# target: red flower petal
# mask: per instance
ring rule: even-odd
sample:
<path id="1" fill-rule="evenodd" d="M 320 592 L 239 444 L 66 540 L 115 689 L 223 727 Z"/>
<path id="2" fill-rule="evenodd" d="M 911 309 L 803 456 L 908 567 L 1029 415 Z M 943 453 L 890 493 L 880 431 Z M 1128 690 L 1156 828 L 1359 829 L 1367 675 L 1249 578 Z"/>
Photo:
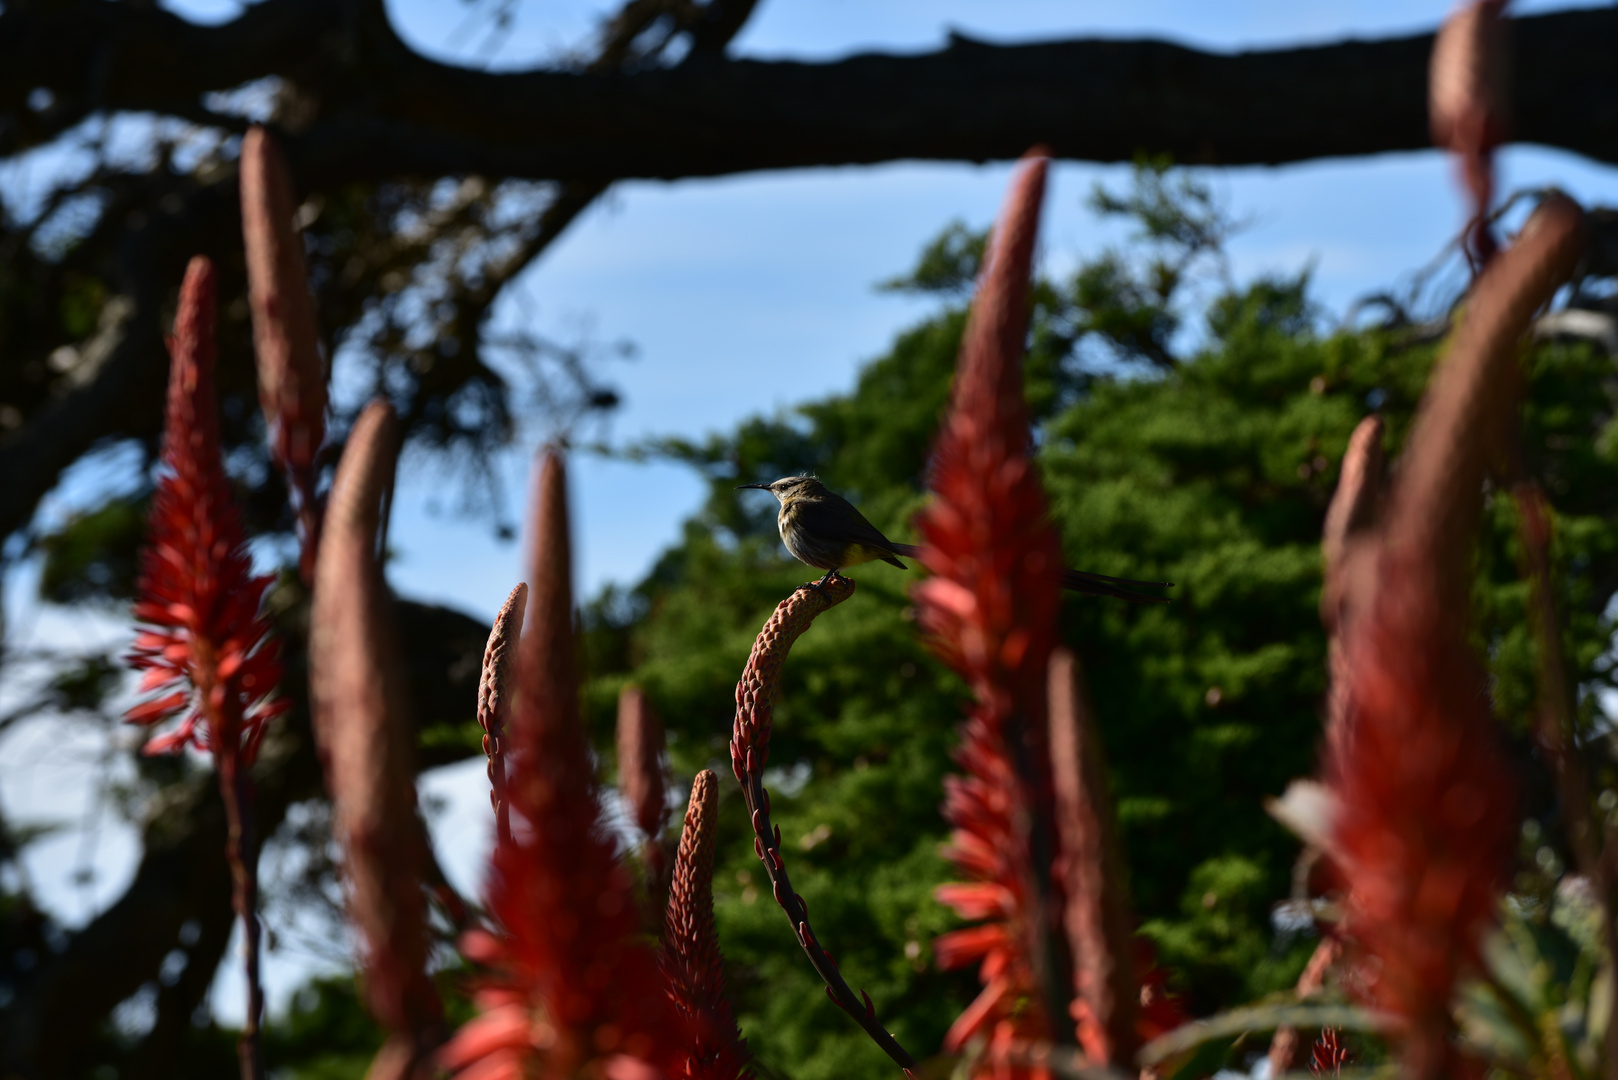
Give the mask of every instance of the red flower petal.
<path id="1" fill-rule="evenodd" d="M 192 695 L 188 692 L 177 692 L 133 706 L 126 715 L 126 720 L 132 724 L 147 725 L 159 722 L 171 716 L 186 705 Z"/>

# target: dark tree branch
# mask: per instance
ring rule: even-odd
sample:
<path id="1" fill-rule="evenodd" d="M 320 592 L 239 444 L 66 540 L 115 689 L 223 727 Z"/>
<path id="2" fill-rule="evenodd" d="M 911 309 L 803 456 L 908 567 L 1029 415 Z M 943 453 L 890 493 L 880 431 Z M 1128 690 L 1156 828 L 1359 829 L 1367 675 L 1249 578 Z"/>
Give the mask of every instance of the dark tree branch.
<path id="1" fill-rule="evenodd" d="M 369 5 L 346 0 L 275 0 L 246 6 L 239 18 L 214 26 L 194 25 L 163 9 L 98 0 L 71 0 L 67 3 L 31 1 L 7 4 L 0 18 L 0 153 L 9 153 L 53 138 L 97 110 L 178 112 L 194 107 L 202 94 L 297 69 L 331 37 L 354 35 Z M 50 90 L 54 100 L 39 113 L 30 108 L 28 97 L 37 87 Z"/>
<path id="2" fill-rule="evenodd" d="M 151 202 L 118 217 L 106 299 L 97 331 L 77 349 L 78 358 L 43 405 L 33 411 L 21 428 L 0 437 L 0 536 L 8 535 L 27 523 L 38 503 L 66 467 L 101 440 L 113 435 L 145 433 L 160 424 L 162 394 L 168 368 L 160 316 L 163 304 L 179 280 L 184 261 L 195 253 L 219 255 L 226 236 L 218 226 L 221 221 L 233 221 L 234 184 L 198 184 L 188 178 L 168 177 L 168 183 L 153 183 Z"/>
<path id="3" fill-rule="evenodd" d="M 397 40 L 373 0 L 267 0 L 221 28 L 196 27 L 166 12 L 97 0 L 69 0 L 65 3 L 8 5 L 0 16 L 0 149 L 8 132 L 29 127 L 28 92 L 35 85 L 60 90 L 48 113 L 66 125 L 73 100 L 89 108 L 160 107 L 195 120 L 201 92 L 265 74 L 307 71 L 325 56 L 327 65 L 308 77 L 330 97 L 361 62 L 408 82 L 420 64 L 452 72 L 414 56 Z M 235 232 L 234 174 L 226 169 L 202 183 L 179 176 L 138 185 L 146 197 L 131 213 L 105 213 L 102 228 L 112 229 L 114 294 L 104 309 L 101 330 L 79 348 L 81 360 L 23 426 L 0 440 L 0 537 L 23 526 L 64 468 L 109 435 L 129 433 L 129 420 L 155 417 L 165 366 L 159 317 L 163 300 L 188 254 L 230 245 Z M 750 13 L 756 0 L 715 0 L 701 5 L 678 0 L 635 0 L 605 27 L 596 57 L 586 67 L 597 78 L 654 61 L 679 33 L 691 38 L 684 66 L 713 62 Z M 608 185 L 605 179 L 562 183 L 536 221 L 517 230 L 515 250 L 482 270 L 477 283 L 462 282 L 454 329 L 461 342 L 476 341 L 488 310 L 505 284 L 542 253 Z M 372 89 L 347 102 L 348 110 L 374 108 L 398 92 Z M 443 228 L 486 239 L 483 226 L 454 214 L 444 216 Z M 438 235 L 429 230 L 396 256 L 413 265 Z M 661 20 L 669 21 L 669 34 L 638 52 L 638 40 Z M 205 56 L 199 63 L 167 64 L 162 57 Z M 94 94 L 72 89 L 74 79 L 94 81 Z M 241 55 L 221 56 L 214 51 L 241 46 Z M 319 189 L 305 176 L 300 186 L 306 194 Z"/>
<path id="4" fill-rule="evenodd" d="M 1001 47 L 955 38 L 944 51 L 912 56 L 870 54 L 827 64 L 725 60 L 625 71 L 486 73 L 435 63 L 408 51 L 369 3 L 267 0 L 220 27 L 196 27 L 168 14 L 94 0 L 64 0 L 48 5 L 9 5 L 0 19 L 0 100 L 15 144 L 51 133 L 26 107 L 34 87 L 52 89 L 59 126 L 93 109 L 192 108 L 199 95 L 277 73 L 307 85 L 319 100 L 316 120 L 290 148 L 304 185 L 476 172 L 491 176 L 598 181 L 719 175 L 745 171 L 918 159 L 975 161 L 1014 158 L 1033 143 L 1046 143 L 1059 158 L 1128 161 L 1141 152 L 1166 153 L 1184 163 L 1271 164 L 1428 147 L 1425 87 L 1431 35 L 1230 54 L 1210 53 L 1159 41 L 1074 41 Z M 1618 11 L 1594 8 L 1515 20 L 1516 137 L 1618 163 L 1618 71 L 1608 62 Z"/>
<path id="5" fill-rule="evenodd" d="M 685 63 L 718 56 L 748 18 L 757 0 L 714 0 L 701 6 L 685 0 L 632 0 L 604 28 L 596 57 L 585 68 L 592 74 L 606 74 L 629 68 L 659 55 L 679 33 L 689 33 L 692 39 Z M 483 271 L 483 283 L 472 293 L 460 320 L 477 330 L 502 288 L 543 253 L 610 184 L 605 179 L 561 183 L 530 231 L 520 239 L 516 250 Z M 671 22 L 668 34 L 645 53 L 635 52 L 636 41 L 648 30 L 665 17 Z"/>

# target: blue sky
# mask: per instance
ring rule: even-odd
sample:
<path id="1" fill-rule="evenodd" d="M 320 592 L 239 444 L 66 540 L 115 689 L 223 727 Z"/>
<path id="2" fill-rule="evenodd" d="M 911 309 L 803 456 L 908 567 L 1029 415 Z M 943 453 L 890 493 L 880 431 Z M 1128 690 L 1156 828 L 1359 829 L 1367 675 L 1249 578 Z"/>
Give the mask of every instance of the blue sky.
<path id="1" fill-rule="evenodd" d="M 926 302 L 873 291 L 873 284 L 909 267 L 922 244 L 953 218 L 979 226 L 993 219 L 1010 167 L 902 163 L 683 182 L 622 184 L 586 214 L 517 285 L 539 332 L 635 342 L 639 356 L 606 368 L 626 398 L 609 431 L 619 441 L 654 434 L 701 435 L 850 386 L 861 362 L 882 353 L 896 331 L 926 314 Z M 1451 5 L 1428 1 L 1214 3 L 1170 0 L 1103 3 L 1036 0 L 765 0 L 733 50 L 751 56 L 823 59 L 866 50 L 918 51 L 939 46 L 949 28 L 997 42 L 1091 35 L 1166 37 L 1209 48 L 1236 49 L 1415 31 L 1436 25 Z M 1210 170 L 1206 175 L 1253 224 L 1231 247 L 1236 277 L 1313 265 L 1318 297 L 1332 312 L 1426 263 L 1455 232 L 1463 216 L 1448 162 L 1428 152 L 1266 169 Z M 404 595 L 442 601 L 489 618 L 517 578 L 518 546 L 494 541 L 489 520 L 457 520 L 440 474 L 407 457 L 394 519 L 392 582 Z M 637 466 L 580 456 L 572 469 L 580 593 L 639 578 L 701 499 L 695 477 L 673 466 Z M 495 0 L 390 0 L 389 8 L 407 41 L 438 57 L 520 69 L 586 43 L 596 17 L 612 5 L 574 0 L 526 0 L 510 37 L 492 57 L 482 52 L 483 36 L 460 27 Z M 84 820 L 100 784 L 117 772 L 103 741 L 56 737 L 24 724 L 0 741 L 0 803 L 15 820 Z M 47 902 L 72 923 L 83 920 L 120 891 L 134 865 L 133 837 L 115 830 L 91 835 L 76 827 L 34 849 L 28 867 Z M 1044 257 L 1058 266 L 1126 238 L 1099 228 L 1082 207 L 1095 181 L 1121 182 L 1127 170 L 1065 163 L 1054 170 L 1043 234 Z M 447 806 L 437 826 L 452 876 L 475 890 L 487 813 L 480 766 L 433 775 L 427 785 Z M 1618 204 L 1618 173 L 1533 147 L 1502 154 L 1502 189 L 1556 182 L 1586 203 Z M 118 623 L 72 619 L 27 603 L 28 569 L 7 580 L 8 645 L 86 645 L 120 632 Z M 314 962 L 295 950 L 270 964 L 271 989 L 283 994 Z M 108 472 L 86 469 L 52 499 L 47 512 L 61 513 Z M 494 463 L 520 501 L 530 446 L 523 445 Z M 228 0 L 187 0 L 170 6 L 211 21 L 240 8 Z M 217 1005 L 227 1017 L 240 1009 L 234 974 L 221 983 Z M 88 858 L 101 872 L 90 886 L 73 884 L 73 869 Z M 508 299 L 497 319 L 527 318 Z M 1514 4 L 1519 14 L 1569 5 Z"/>

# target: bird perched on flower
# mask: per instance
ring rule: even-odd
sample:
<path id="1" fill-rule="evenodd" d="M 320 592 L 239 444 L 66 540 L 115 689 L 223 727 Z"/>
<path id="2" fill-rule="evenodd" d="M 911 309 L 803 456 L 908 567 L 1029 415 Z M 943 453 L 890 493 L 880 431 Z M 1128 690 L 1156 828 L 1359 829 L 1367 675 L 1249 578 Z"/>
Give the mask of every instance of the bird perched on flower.
<path id="1" fill-rule="evenodd" d="M 820 584 L 837 575 L 842 568 L 878 560 L 906 569 L 899 557 L 919 558 L 919 547 L 889 540 L 847 500 L 833 492 L 813 475 L 786 476 L 770 483 L 738 485 L 737 489 L 766 489 L 779 500 L 778 528 L 786 548 L 798 561 L 825 571 Z M 1138 581 L 1065 568 L 1062 581 L 1064 588 L 1089 595 L 1106 596 L 1142 603 L 1167 602 L 1167 597 L 1140 590 L 1171 587 L 1173 583 Z"/>

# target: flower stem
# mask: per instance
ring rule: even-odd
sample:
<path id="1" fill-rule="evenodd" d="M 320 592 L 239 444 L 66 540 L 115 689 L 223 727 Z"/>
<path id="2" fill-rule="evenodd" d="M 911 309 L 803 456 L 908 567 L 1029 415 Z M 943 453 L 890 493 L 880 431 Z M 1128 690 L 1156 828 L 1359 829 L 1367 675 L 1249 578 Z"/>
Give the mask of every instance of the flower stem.
<path id="1" fill-rule="evenodd" d="M 806 902 L 793 889 L 781 856 L 780 831 L 770 821 L 770 800 L 762 779 L 768 755 L 774 705 L 785 660 L 793 643 L 821 613 L 849 598 L 854 592 L 854 581 L 838 576 L 821 585 L 801 587 L 780 604 L 760 632 L 736 690 L 737 709 L 731 745 L 732 767 L 743 793 L 755 838 L 755 852 L 766 870 L 776 902 L 788 916 L 801 947 L 826 986 L 829 999 L 852 1018 L 884 1052 L 910 1076 L 918 1063 L 879 1022 L 869 996 L 853 991 L 811 929 Z"/>
<path id="2" fill-rule="evenodd" d="M 243 956 L 247 1003 L 246 1014 L 238 1046 L 241 1080 L 262 1080 L 263 1068 L 259 1037 L 259 1028 L 262 1010 L 262 991 L 259 968 L 259 930 L 256 914 L 257 893 L 256 856 L 250 809 L 252 795 L 250 778 L 241 765 L 239 747 L 227 744 L 216 748 L 217 770 L 228 827 L 226 852 L 231 871 L 233 909 L 240 920 L 243 934 Z"/>

